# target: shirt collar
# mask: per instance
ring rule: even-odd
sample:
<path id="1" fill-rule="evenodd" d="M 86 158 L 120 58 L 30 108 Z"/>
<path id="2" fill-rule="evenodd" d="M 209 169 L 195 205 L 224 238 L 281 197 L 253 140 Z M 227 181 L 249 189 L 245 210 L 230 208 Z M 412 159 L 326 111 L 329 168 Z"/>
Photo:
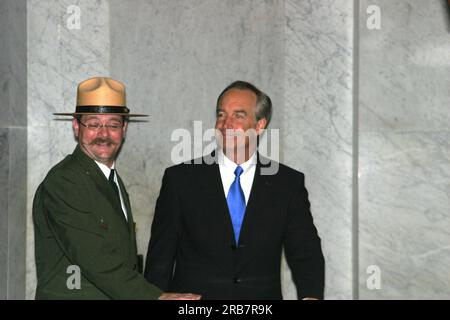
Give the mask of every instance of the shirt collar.
<path id="1" fill-rule="evenodd" d="M 111 168 L 110 168 L 106 165 L 97 161 L 94 160 L 95 162 L 101 170 L 107 179 L 109 179 L 109 177 L 111 170 L 115 168 L 115 163 L 114 161 Z"/>
<path id="2" fill-rule="evenodd" d="M 218 161 L 219 165 L 223 166 L 228 170 L 232 171 L 233 173 L 238 165 L 227 157 L 224 155 L 223 150 L 219 149 L 218 152 Z M 257 163 L 257 159 L 256 150 L 249 159 L 245 162 L 241 164 L 240 163 L 240 167 L 243 169 L 243 173 L 247 172 L 249 168 Z"/>

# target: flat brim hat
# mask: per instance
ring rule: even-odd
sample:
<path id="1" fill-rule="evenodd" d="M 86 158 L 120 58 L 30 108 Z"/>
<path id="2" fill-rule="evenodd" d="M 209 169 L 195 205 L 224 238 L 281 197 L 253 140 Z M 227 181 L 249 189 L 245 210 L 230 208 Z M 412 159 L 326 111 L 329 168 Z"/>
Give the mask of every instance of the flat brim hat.
<path id="1" fill-rule="evenodd" d="M 131 114 L 126 105 L 126 96 L 125 87 L 120 81 L 105 77 L 95 77 L 84 81 L 79 84 L 77 90 L 77 100 L 75 113 L 54 113 L 54 115 L 65 115 L 70 116 L 94 114 L 109 114 L 122 115 L 128 117 L 143 117 L 149 115 L 143 114 Z"/>

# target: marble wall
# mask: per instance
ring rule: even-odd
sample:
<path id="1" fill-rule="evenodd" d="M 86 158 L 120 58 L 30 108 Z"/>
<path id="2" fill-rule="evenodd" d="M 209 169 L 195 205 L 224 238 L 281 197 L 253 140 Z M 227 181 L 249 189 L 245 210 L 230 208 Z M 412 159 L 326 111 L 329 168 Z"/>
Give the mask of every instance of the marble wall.
<path id="1" fill-rule="evenodd" d="M 90 76 L 111 76 L 126 83 L 128 104 L 132 111 L 151 114 L 147 121 L 131 123 L 125 145 L 116 165 L 130 192 L 138 233 L 138 253 L 146 253 L 153 212 L 164 168 L 171 165 L 172 131 L 180 127 L 194 132 L 194 121 L 201 121 L 203 130 L 213 126 L 216 96 L 229 83 L 237 79 L 252 81 L 272 97 L 275 110 L 271 127 L 280 129 L 280 160 L 305 173 L 314 219 L 321 237 L 326 260 L 326 299 L 448 298 L 449 179 L 449 49 L 449 19 L 444 0 L 354 0 L 248 0 L 132 1 L 106 0 L 0 1 L 0 84 L 2 116 L 0 123 L 0 298 L 23 296 L 25 265 L 26 269 L 26 298 L 33 299 L 36 284 L 31 206 L 35 190 L 50 168 L 75 147 L 70 121 L 55 117 L 51 113 L 75 110 L 76 84 Z M 286 299 L 294 299 L 296 294 L 288 268 L 283 261 L 283 292 Z M 367 19 L 374 18 L 366 11 L 370 5 L 380 8 L 381 20 L 380 29 L 368 29 Z M 375 265 L 381 272 L 380 289 L 373 288 L 368 281 L 373 279 L 366 271 Z M 12 240 L 23 247 L 26 226 L 26 263 L 20 254 L 11 256 Z M 3 290 L 7 281 L 17 284 L 18 291 L 7 296 Z"/>
<path id="2" fill-rule="evenodd" d="M 11 0 L 0 1 L 0 156 L 0 299 L 14 299 L 23 298 L 25 293 L 25 257 L 26 235 L 26 198 L 27 138 L 26 99 L 27 95 L 26 84 L 26 72 L 27 68 L 26 57 L 26 0 L 15 1 Z"/>
<path id="3" fill-rule="evenodd" d="M 55 112 L 71 112 L 75 110 L 77 84 L 83 80 L 98 75 L 109 76 L 109 7 L 107 1 L 74 0 L 45 1 L 32 0 L 27 2 L 28 62 L 28 159 L 28 183 L 27 206 L 28 218 L 27 237 L 27 288 L 26 297 L 30 299 L 34 298 L 36 283 L 34 256 L 34 238 L 31 215 L 32 202 L 36 189 L 51 167 L 73 151 L 76 144 L 71 127 L 70 121 L 51 115 Z"/>
<path id="4" fill-rule="evenodd" d="M 360 299 L 450 299 L 450 275 L 448 267 L 450 263 L 450 133 L 449 129 L 450 117 L 450 43 L 448 6 L 446 1 L 400 0 L 372 0 L 361 1 L 360 22 L 360 40 L 359 157 L 359 233 Z M 374 11 L 366 12 L 369 5 L 378 7 L 381 20 L 380 29 L 372 29 L 373 24 L 369 21 Z M 373 276 L 380 274 L 379 286 L 374 286 Z"/>
<path id="5" fill-rule="evenodd" d="M 290 0 L 285 2 L 286 27 L 284 96 L 285 100 L 285 112 L 283 116 L 283 154 L 287 164 L 305 173 L 306 184 L 310 194 L 311 208 L 322 242 L 326 263 L 326 290 L 325 295 L 327 299 L 351 299 L 353 295 L 352 278 L 353 274 L 352 257 L 353 252 L 352 235 L 352 181 L 353 145 L 353 73 L 353 2 L 345 0 L 305 1 Z"/>

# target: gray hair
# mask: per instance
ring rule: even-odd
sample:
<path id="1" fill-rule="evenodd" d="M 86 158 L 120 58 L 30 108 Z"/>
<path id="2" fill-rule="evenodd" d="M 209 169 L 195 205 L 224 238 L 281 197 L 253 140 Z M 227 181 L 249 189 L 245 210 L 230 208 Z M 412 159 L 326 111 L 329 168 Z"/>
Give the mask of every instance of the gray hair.
<path id="1" fill-rule="evenodd" d="M 218 113 L 220 101 L 225 94 L 227 92 L 232 89 L 249 90 L 256 94 L 257 99 L 256 108 L 256 119 L 257 121 L 261 119 L 266 119 L 266 129 L 271 119 L 272 113 L 272 103 L 270 97 L 265 93 L 260 90 L 252 84 L 248 82 L 242 81 L 235 81 L 229 85 L 222 91 L 217 100 L 216 109 L 216 114 Z"/>

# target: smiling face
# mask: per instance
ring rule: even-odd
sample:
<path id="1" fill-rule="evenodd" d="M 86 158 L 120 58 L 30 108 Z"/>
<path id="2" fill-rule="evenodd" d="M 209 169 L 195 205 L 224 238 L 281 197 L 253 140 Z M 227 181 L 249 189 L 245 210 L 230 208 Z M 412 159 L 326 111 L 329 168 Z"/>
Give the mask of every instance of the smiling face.
<path id="1" fill-rule="evenodd" d="M 78 140 L 79 145 L 82 151 L 92 159 L 111 167 L 117 156 L 123 141 L 127 127 L 127 122 L 119 115 L 97 115 L 83 115 L 80 120 L 80 124 L 77 119 L 73 119 L 73 127 L 75 136 Z M 105 125 L 114 126 L 117 128 L 108 128 L 102 127 L 96 130 L 89 126 L 97 126 L 99 125 Z"/>
<path id="2" fill-rule="evenodd" d="M 266 126 L 266 119 L 256 120 L 256 111 L 257 97 L 255 93 L 250 90 L 231 89 L 223 95 L 218 106 L 217 111 L 215 128 L 220 132 L 220 137 L 218 137 L 218 143 L 222 148 L 225 154 L 231 159 L 236 162 L 236 155 L 244 155 L 243 160 L 247 160 L 251 155 L 256 147 L 256 138 Z M 235 157 L 229 157 L 230 153 Z"/>

